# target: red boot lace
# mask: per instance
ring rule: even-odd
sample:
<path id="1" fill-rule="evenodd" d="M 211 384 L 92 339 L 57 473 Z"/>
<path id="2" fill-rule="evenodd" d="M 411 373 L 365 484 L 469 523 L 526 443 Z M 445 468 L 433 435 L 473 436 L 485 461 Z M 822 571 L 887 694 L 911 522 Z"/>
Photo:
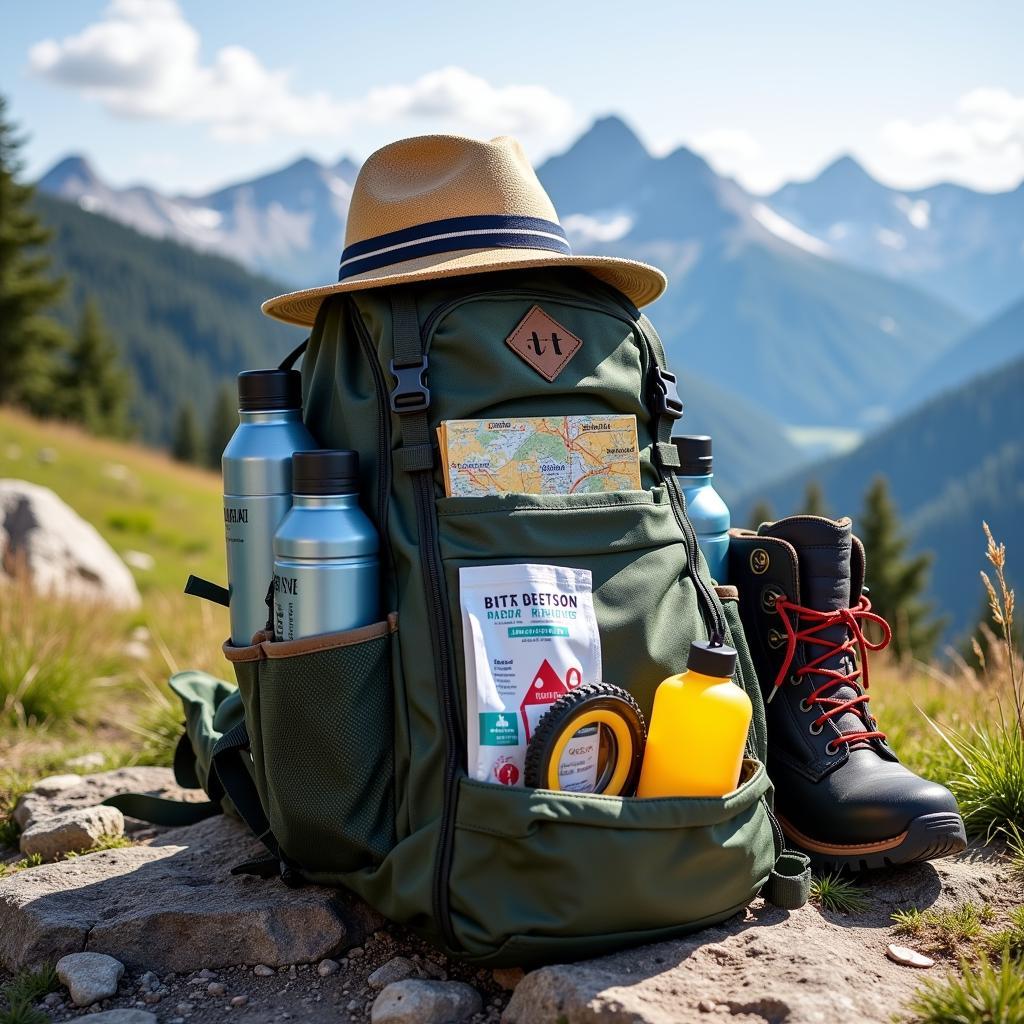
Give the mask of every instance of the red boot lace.
<path id="1" fill-rule="evenodd" d="M 792 676 L 800 678 L 813 675 L 826 678 L 805 700 L 808 705 L 826 708 L 813 723 L 816 729 L 821 728 L 826 721 L 867 703 L 870 698 L 866 692 L 869 682 L 867 652 L 881 650 L 887 646 L 892 636 L 891 629 L 883 617 L 871 611 L 870 601 L 863 595 L 855 607 L 826 612 L 798 605 L 781 596 L 774 603 L 787 634 L 787 650 L 768 702 L 783 683 L 795 656 L 798 643 L 803 643 L 824 648 L 821 654 L 795 670 Z M 818 667 L 826 660 L 856 649 L 859 655 L 853 671 L 844 673 L 835 669 Z M 843 733 L 831 741 L 833 746 L 839 742 L 850 743 L 860 740 L 884 739 L 886 734 L 876 729 Z M 827 691 L 843 684 L 861 688 L 859 695 L 847 700 L 826 696 Z M 837 625 L 846 625 L 848 632 L 847 640 L 838 642 L 821 637 L 820 632 Z M 866 638 L 861 627 L 861 621 L 875 622 L 882 630 L 882 640 L 876 644 Z M 797 628 L 801 620 L 810 623 L 802 629 Z"/>

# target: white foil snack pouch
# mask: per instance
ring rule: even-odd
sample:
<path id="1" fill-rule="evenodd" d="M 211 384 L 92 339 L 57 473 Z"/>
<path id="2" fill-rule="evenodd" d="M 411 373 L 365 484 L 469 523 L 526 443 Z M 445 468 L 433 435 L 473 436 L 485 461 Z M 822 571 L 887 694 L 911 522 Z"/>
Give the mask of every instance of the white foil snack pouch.
<path id="1" fill-rule="evenodd" d="M 467 688 L 468 766 L 473 779 L 511 786 L 522 786 L 526 747 L 538 723 L 553 702 L 581 685 L 602 680 L 600 639 L 592 599 L 592 578 L 589 570 L 546 565 L 515 564 L 460 568 L 460 592 Z M 574 754 L 564 759 L 558 772 L 562 789 L 591 792 L 597 781 L 598 735 L 591 736 L 580 735 L 572 745 Z"/>

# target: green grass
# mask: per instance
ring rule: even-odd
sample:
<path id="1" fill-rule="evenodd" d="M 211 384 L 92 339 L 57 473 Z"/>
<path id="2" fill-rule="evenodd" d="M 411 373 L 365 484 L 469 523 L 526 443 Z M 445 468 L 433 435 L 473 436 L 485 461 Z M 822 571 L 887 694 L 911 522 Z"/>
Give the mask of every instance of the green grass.
<path id="1" fill-rule="evenodd" d="M 985 947 L 988 952 L 996 957 L 1000 957 L 1005 953 L 1015 960 L 1020 961 L 1024 958 L 1024 905 L 1011 911 L 1009 921 L 1006 926 L 986 936 Z"/>
<path id="2" fill-rule="evenodd" d="M 49 993 L 56 990 L 59 984 L 54 964 L 47 963 L 35 971 L 24 969 L 19 972 L 5 985 L 0 990 L 0 1000 L 7 1005 L 0 1009 L 0 1024 L 48 1024 L 49 1019 L 48 1015 L 33 1005 Z"/>
<path id="3" fill-rule="evenodd" d="M 1024 1024 L 1024 968 L 1005 954 L 996 965 L 984 959 L 975 967 L 962 962 L 960 975 L 951 973 L 945 979 L 927 982 L 907 1003 L 908 1021 L 912 1024 Z"/>
<path id="4" fill-rule="evenodd" d="M 28 856 L 17 862 L 4 864 L 0 863 L 0 878 L 5 877 L 18 872 L 39 866 L 43 863 L 42 856 L 37 853 Z"/>
<path id="5" fill-rule="evenodd" d="M 964 944 L 973 942 L 982 936 L 984 925 L 991 924 L 995 917 L 994 911 L 987 903 L 980 906 L 968 900 L 957 908 L 942 910 L 929 909 L 922 911 L 915 908 L 897 911 L 892 914 L 896 934 L 911 936 L 922 942 L 930 949 L 936 949 L 948 952 L 955 952 Z"/>
<path id="6" fill-rule="evenodd" d="M 860 913 L 867 909 L 870 903 L 867 889 L 857 885 L 837 874 L 829 873 L 812 879 L 810 900 L 819 905 L 822 909 L 847 914 Z"/>
<path id="7" fill-rule="evenodd" d="M 0 409 L 0 477 L 14 477 L 49 487 L 96 528 L 120 555 L 133 549 L 154 556 L 153 570 L 132 570 L 141 591 L 179 592 L 189 571 L 220 582 L 225 577 L 219 474 L 181 465 L 149 449 L 89 437 L 68 427 L 36 421 L 7 409 Z M 57 453 L 54 462 L 40 461 L 37 454 L 46 447 Z"/>
<path id="8" fill-rule="evenodd" d="M 90 855 L 102 851 L 126 848 L 136 845 L 129 837 L 122 835 L 103 835 L 97 839 L 94 845 L 86 849 L 65 854 L 64 860 L 71 860 Z"/>

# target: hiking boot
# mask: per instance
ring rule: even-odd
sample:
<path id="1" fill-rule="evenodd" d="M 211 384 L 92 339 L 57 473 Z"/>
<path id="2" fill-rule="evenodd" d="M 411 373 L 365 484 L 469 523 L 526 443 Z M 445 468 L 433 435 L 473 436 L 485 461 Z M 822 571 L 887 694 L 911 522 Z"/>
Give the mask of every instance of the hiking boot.
<path id="1" fill-rule="evenodd" d="M 751 531 L 731 530 L 729 578 L 739 589 L 741 616 L 767 706 L 768 772 L 775 786 L 777 815 L 789 844 L 807 852 L 820 868 L 861 870 L 934 859 L 959 852 L 966 847 L 965 829 L 954 796 L 944 786 L 922 779 L 900 763 L 868 708 L 868 652 L 883 649 L 892 637 L 888 624 L 872 610 L 864 591 L 865 553 L 848 517 L 837 521 L 813 516 L 793 516 Z M 876 643 L 864 636 L 863 626 L 870 621 L 882 635 Z"/>

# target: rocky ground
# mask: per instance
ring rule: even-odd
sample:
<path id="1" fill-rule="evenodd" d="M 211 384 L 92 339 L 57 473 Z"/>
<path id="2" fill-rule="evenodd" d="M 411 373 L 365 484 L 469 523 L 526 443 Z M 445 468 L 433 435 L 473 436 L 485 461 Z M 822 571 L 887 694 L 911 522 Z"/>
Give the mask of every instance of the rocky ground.
<path id="1" fill-rule="evenodd" d="M 969 900 L 1003 913 L 1023 900 L 1005 862 L 990 850 L 970 849 L 962 857 L 871 876 L 871 905 L 853 917 L 809 907 L 789 913 L 757 901 L 742 915 L 697 935 L 571 965 L 550 966 L 533 972 L 477 970 L 451 961 L 342 892 L 311 886 L 293 891 L 279 882 L 230 875 L 230 867 L 259 850 L 240 825 L 221 817 L 173 830 L 146 829 L 131 821 L 98 823 L 85 812 L 110 793 L 131 790 L 179 796 L 166 769 L 147 768 L 47 780 L 23 800 L 17 815 L 26 834 L 45 835 L 48 854 L 59 858 L 60 842 L 80 842 L 83 826 L 103 845 L 126 826 L 133 844 L 28 868 L 0 878 L 0 974 L 85 951 L 114 959 L 76 958 L 57 964 L 66 984 L 46 998 L 44 1009 L 55 1021 L 119 1011 L 95 1024 L 196 1024 L 235 1019 L 241 1024 L 292 1021 L 443 1022 L 664 1022 L 727 1019 L 750 1022 L 888 1021 L 924 977 L 942 973 L 943 962 L 926 971 L 893 963 L 884 955 L 893 938 L 890 915 L 897 908 L 957 907 Z M 73 971 L 94 970 L 95 978 L 76 982 Z M 77 815 L 93 824 L 69 825 Z"/>

